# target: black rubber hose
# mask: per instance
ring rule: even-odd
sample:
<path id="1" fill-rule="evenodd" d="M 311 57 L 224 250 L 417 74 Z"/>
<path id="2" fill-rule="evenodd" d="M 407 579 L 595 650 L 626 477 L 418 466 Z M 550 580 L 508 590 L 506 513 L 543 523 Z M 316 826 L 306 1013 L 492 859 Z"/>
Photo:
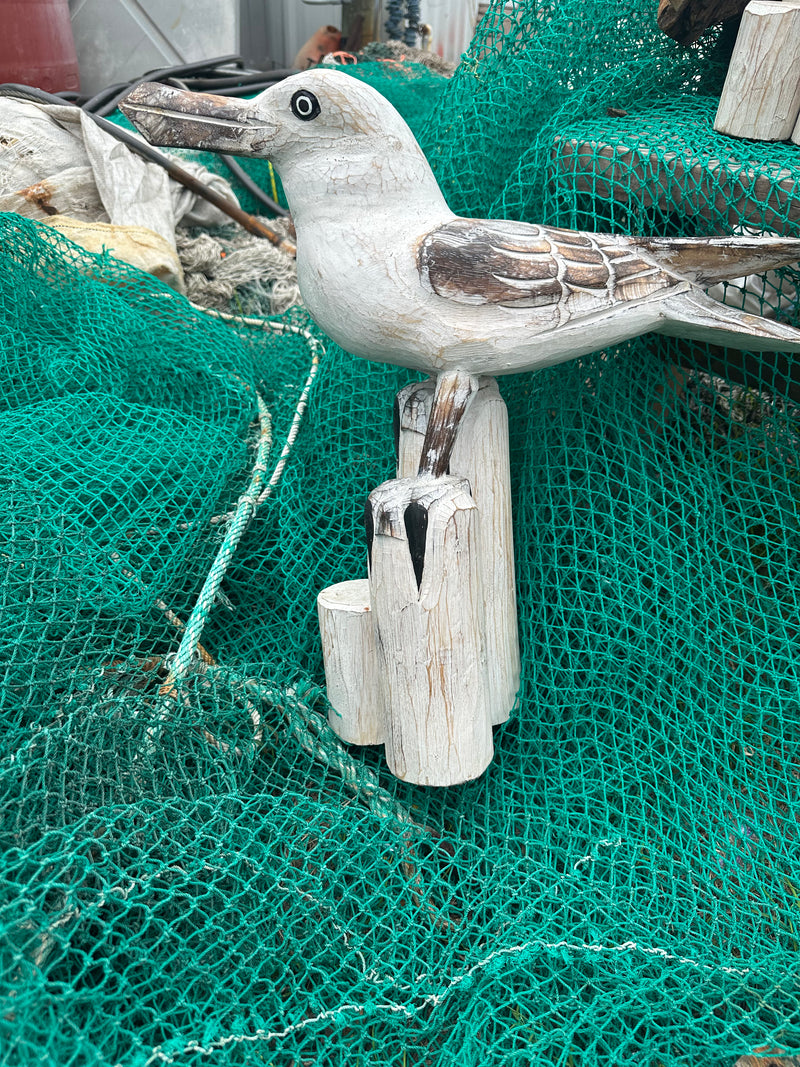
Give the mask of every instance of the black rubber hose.
<path id="1" fill-rule="evenodd" d="M 154 70 L 133 81 L 94 112 L 103 118 L 116 110 L 118 104 L 134 87 L 149 81 L 155 81 L 172 76 L 180 77 L 184 75 L 197 74 L 213 70 L 218 67 L 232 63 L 244 63 L 239 55 L 228 55 L 188 64 Z"/>
<path id="2" fill-rule="evenodd" d="M 288 211 L 266 194 L 262 188 L 256 183 L 236 159 L 227 154 L 220 153 L 220 157 L 234 178 L 250 192 L 252 196 L 274 214 L 283 217 L 288 217 Z"/>
<path id="3" fill-rule="evenodd" d="M 80 106 L 89 113 L 93 113 L 113 96 L 121 91 L 126 90 L 131 82 L 119 82 L 105 87 L 93 96 L 89 98 Z"/>
<path id="4" fill-rule="evenodd" d="M 34 87 L 16 83 L 2 83 L 0 87 L 0 96 L 11 96 L 38 102 L 63 106 L 77 106 L 63 98 Z"/>
<path id="5" fill-rule="evenodd" d="M 279 81 L 293 74 L 300 73 L 295 69 L 277 69 L 270 71 L 261 71 L 250 74 L 243 74 L 239 77 L 227 76 L 217 78 L 213 77 L 188 77 L 186 81 L 190 88 L 195 91 L 214 92 L 221 89 Z"/>
<path id="6" fill-rule="evenodd" d="M 240 66 L 244 65 L 243 57 L 238 54 L 229 54 L 221 56 L 209 58 L 163 68 L 157 68 L 147 71 L 142 76 L 145 80 L 161 73 L 179 76 L 184 75 L 199 74 L 203 72 L 212 72 L 221 67 L 232 65 Z"/>
<path id="7" fill-rule="evenodd" d="M 214 92 L 226 96 L 225 89 L 250 86 L 248 92 L 255 92 L 259 88 L 264 88 L 299 71 L 286 69 L 216 77 L 211 74 L 204 76 L 186 76 L 183 80 L 191 91 Z M 134 81 L 116 83 L 106 87 L 82 104 L 83 109 L 92 113 L 107 114 L 106 105 L 116 103 L 136 85 L 145 80 L 170 80 L 178 68 L 171 70 L 163 70 L 154 72 Z"/>
<path id="8" fill-rule="evenodd" d="M 260 91 L 272 87 L 276 81 L 262 81 L 262 82 L 230 88 L 224 88 L 215 90 L 216 95 L 228 97 L 244 97 L 256 94 Z"/>

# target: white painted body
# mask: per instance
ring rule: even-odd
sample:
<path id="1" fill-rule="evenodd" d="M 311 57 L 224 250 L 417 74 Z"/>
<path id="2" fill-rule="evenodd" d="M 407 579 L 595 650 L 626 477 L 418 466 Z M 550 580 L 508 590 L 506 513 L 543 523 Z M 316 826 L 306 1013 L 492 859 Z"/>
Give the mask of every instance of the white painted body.
<path id="1" fill-rule="evenodd" d="M 501 375 L 548 366 L 657 328 L 663 320 L 658 297 L 629 306 L 621 317 L 617 307 L 604 309 L 588 324 L 585 319 L 560 324 L 551 306 L 539 309 L 463 304 L 435 294 L 421 279 L 417 255 L 428 233 L 458 218 L 447 205 L 425 157 L 401 117 L 393 110 L 370 138 L 368 155 L 356 152 L 346 142 L 332 148 L 342 156 L 329 162 L 323 175 L 317 169 L 318 159 L 300 157 L 278 167 L 296 227 L 298 283 L 306 305 L 316 322 L 342 347 L 357 356 L 434 373 L 458 369 L 477 375 Z"/>
<path id="2" fill-rule="evenodd" d="M 651 330 L 753 349 L 800 350 L 800 331 L 725 307 L 708 297 L 693 280 L 698 262 L 708 283 L 800 261 L 800 240 L 747 238 L 651 240 L 614 235 L 582 234 L 522 223 L 460 219 L 450 211 L 425 157 L 405 121 L 378 92 L 351 76 L 332 69 L 315 69 L 289 77 L 249 102 L 145 84 L 134 90 L 121 107 L 155 144 L 212 149 L 271 159 L 280 175 L 297 230 L 298 279 L 303 299 L 320 328 L 347 350 L 365 358 L 437 373 L 451 371 L 494 376 L 541 368 L 612 346 Z M 314 101 L 313 113 L 298 114 L 296 98 Z M 456 250 L 457 268 L 448 274 L 447 249 Z M 433 251 L 435 276 L 420 257 Z"/>

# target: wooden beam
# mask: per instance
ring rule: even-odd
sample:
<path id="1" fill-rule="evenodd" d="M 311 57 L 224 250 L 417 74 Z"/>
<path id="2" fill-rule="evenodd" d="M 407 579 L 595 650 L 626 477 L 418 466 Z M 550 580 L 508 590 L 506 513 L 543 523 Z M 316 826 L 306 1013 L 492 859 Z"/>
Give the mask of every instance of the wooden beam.
<path id="1" fill-rule="evenodd" d="M 567 178 L 572 189 L 624 205 L 634 202 L 646 208 L 656 206 L 666 214 L 673 212 L 687 216 L 700 215 L 729 229 L 743 224 L 782 233 L 787 222 L 800 222 L 800 171 L 774 166 L 765 173 L 734 161 L 711 157 L 699 157 L 691 153 L 643 151 L 625 145 L 557 136 L 551 150 L 551 162 L 557 183 L 564 185 Z"/>

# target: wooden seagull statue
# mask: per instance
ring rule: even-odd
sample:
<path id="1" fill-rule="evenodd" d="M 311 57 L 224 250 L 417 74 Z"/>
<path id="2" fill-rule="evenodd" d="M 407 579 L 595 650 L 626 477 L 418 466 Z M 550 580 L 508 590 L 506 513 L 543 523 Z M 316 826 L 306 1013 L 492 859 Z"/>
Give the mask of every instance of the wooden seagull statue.
<path id="1" fill-rule="evenodd" d="M 242 101 L 148 83 L 134 89 L 120 107 L 152 143 L 269 158 L 281 177 L 296 229 L 298 284 L 309 311 L 322 330 L 346 350 L 361 357 L 422 370 L 439 377 L 419 473 L 445 474 L 456 427 L 481 375 L 500 375 L 541 368 L 611 346 L 649 331 L 753 350 L 800 351 L 800 330 L 724 306 L 706 295 L 704 286 L 800 261 L 800 239 L 732 237 L 693 239 L 640 238 L 575 231 L 518 222 L 458 217 L 449 209 L 429 165 L 407 124 L 375 89 L 337 70 L 316 69 L 289 77 L 252 100 Z"/>

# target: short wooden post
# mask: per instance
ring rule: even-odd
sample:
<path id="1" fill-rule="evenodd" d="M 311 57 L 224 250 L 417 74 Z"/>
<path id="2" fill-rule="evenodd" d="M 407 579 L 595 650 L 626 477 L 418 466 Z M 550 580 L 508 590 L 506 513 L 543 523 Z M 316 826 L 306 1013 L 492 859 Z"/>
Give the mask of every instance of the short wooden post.
<path id="1" fill-rule="evenodd" d="M 752 0 L 744 11 L 723 89 L 714 125 L 717 131 L 731 136 L 770 141 L 786 140 L 792 136 L 800 110 L 800 0 Z"/>
<path id="2" fill-rule="evenodd" d="M 337 583 L 322 590 L 317 600 L 328 698 L 330 704 L 329 723 L 336 734 L 345 742 L 360 745 L 383 744 L 384 738 L 383 690 L 379 675 L 368 578 Z"/>
<path id="3" fill-rule="evenodd" d="M 459 477 L 392 479 L 371 492 L 367 509 L 368 540 L 370 549 L 370 589 L 379 671 L 384 690 L 386 759 L 392 773 L 403 780 L 419 785 L 452 786 L 480 776 L 492 759 L 493 749 L 485 650 L 477 513 L 467 482 Z"/>
<path id="4" fill-rule="evenodd" d="M 467 478 L 479 515 L 479 550 L 484 602 L 485 638 L 489 683 L 489 706 L 493 724 L 507 722 L 519 688 L 520 666 L 513 542 L 507 410 L 494 378 L 483 378 L 460 424 L 450 461 L 450 474 Z M 396 398 L 395 423 L 399 478 L 412 477 L 416 473 L 434 391 L 434 380 L 411 383 Z"/>

